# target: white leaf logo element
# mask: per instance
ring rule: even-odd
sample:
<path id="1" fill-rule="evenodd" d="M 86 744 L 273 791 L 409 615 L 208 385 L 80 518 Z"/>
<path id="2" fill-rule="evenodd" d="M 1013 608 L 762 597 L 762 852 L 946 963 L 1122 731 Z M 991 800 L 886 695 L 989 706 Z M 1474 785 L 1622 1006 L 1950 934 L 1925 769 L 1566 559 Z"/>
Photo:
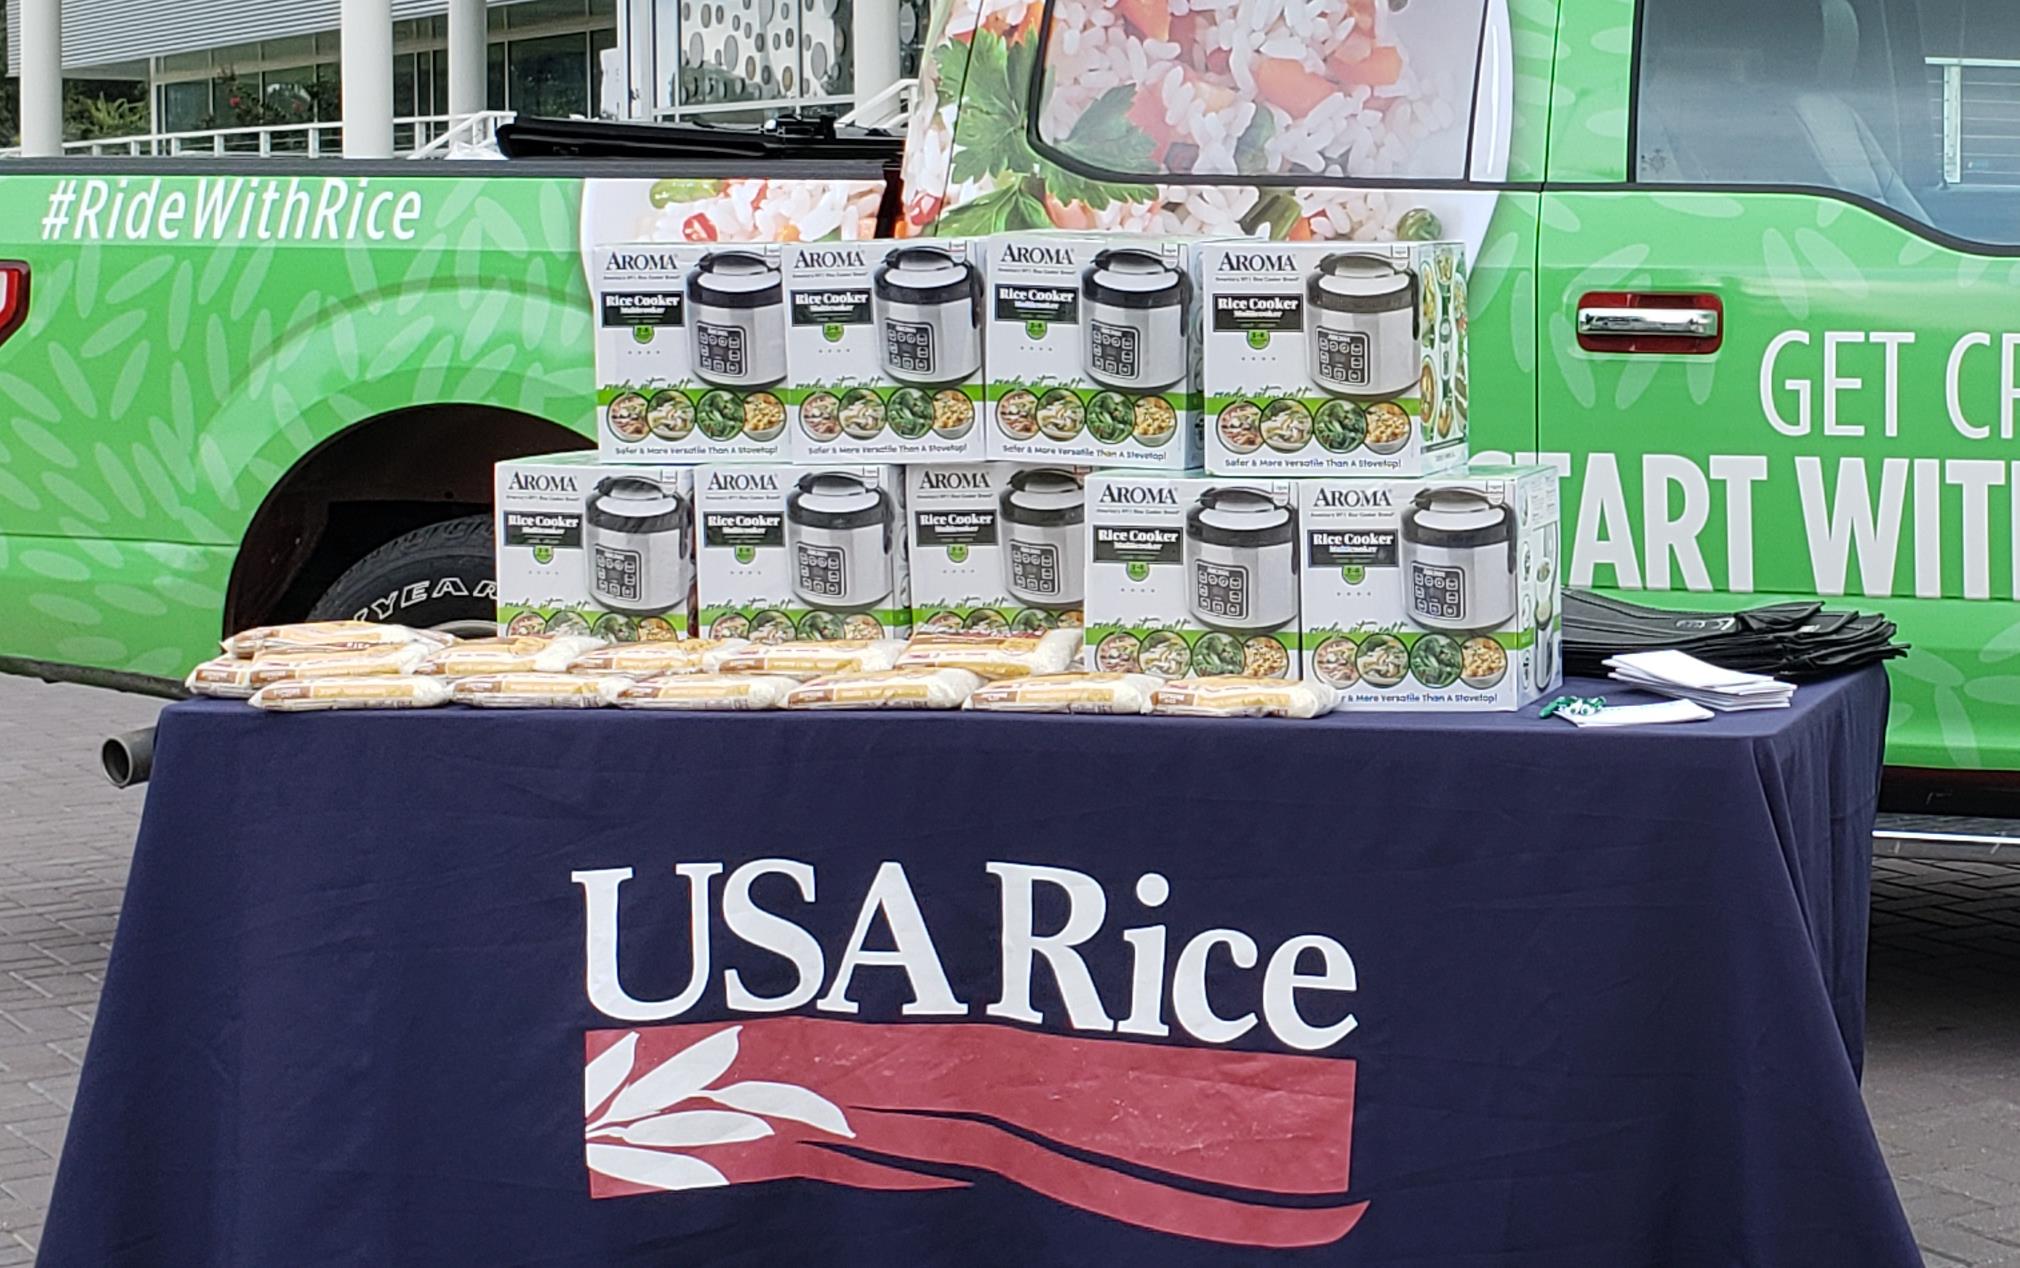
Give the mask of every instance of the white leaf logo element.
<path id="1" fill-rule="evenodd" d="M 740 1027 L 730 1027 L 686 1048 L 619 1092 L 598 1124 L 633 1120 L 662 1110 L 699 1093 L 729 1068 L 738 1053 Z"/>
<path id="2" fill-rule="evenodd" d="M 839 1107 L 810 1090 L 793 1085 L 775 1082 L 749 1081 L 701 1092 L 706 1098 L 734 1109 L 776 1118 L 784 1118 L 807 1124 L 836 1135 L 851 1138 L 855 1135 Z"/>
<path id="3" fill-rule="evenodd" d="M 628 1126 L 602 1129 L 597 1135 L 614 1137 L 634 1145 L 662 1147 L 690 1147 L 742 1142 L 764 1138 L 773 1134 L 773 1129 L 760 1118 L 751 1115 L 717 1110 L 698 1110 L 672 1113 L 641 1120 Z"/>
<path id="4" fill-rule="evenodd" d="M 590 1143 L 586 1147 L 586 1161 L 593 1170 L 618 1180 L 664 1190 L 727 1186 L 728 1181 L 722 1173 L 708 1164 L 688 1156 L 620 1146 Z"/>
<path id="5" fill-rule="evenodd" d="M 590 1115 L 622 1085 L 633 1069 L 639 1035 L 633 1031 L 599 1055 L 584 1070 L 584 1114 Z"/>

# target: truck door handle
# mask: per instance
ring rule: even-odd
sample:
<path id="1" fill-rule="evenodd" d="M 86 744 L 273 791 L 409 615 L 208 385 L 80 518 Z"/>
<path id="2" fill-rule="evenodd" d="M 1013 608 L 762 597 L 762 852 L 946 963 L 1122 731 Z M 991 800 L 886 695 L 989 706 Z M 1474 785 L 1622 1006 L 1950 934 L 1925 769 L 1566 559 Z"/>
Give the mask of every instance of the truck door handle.
<path id="1" fill-rule="evenodd" d="M 1723 307 L 1718 295 L 1706 293 L 1641 292 L 1590 292 L 1580 298 L 1576 314 L 1575 332 L 1581 348 L 1591 352 L 1703 355 L 1716 351 L 1723 341 Z"/>

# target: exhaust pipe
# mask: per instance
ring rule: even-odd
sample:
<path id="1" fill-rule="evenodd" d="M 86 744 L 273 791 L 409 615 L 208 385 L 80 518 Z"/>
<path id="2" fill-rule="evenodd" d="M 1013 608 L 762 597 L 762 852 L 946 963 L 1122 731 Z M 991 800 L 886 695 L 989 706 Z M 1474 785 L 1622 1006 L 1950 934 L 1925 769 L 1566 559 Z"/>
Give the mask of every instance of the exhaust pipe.
<path id="1" fill-rule="evenodd" d="M 155 727 L 148 727 L 113 736 L 104 741 L 100 753 L 102 766 L 107 779 L 117 788 L 127 788 L 149 781 L 154 751 Z"/>

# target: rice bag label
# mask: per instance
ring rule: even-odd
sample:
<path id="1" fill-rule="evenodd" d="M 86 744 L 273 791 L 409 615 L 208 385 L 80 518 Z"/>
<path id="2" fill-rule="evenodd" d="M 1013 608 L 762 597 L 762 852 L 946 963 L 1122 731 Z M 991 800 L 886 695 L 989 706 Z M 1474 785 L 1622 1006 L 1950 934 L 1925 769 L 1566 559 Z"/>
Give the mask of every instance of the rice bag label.
<path id="1" fill-rule="evenodd" d="M 607 292 L 600 294 L 601 323 L 605 328 L 647 327 L 677 327 L 683 324 L 684 297 L 678 290 L 659 292 Z"/>
<path id="2" fill-rule="evenodd" d="M 831 289 L 833 290 L 794 291 L 791 302 L 791 323 L 797 326 L 868 325 L 872 319 L 870 292 L 866 289 Z"/>
<path id="3" fill-rule="evenodd" d="M 1297 295 L 1275 294 L 1246 295 L 1236 294 L 1215 294 L 1211 328 L 1216 331 L 1246 332 L 1251 331 L 1294 332 L 1303 330 L 1303 300 Z"/>
<path id="4" fill-rule="evenodd" d="M 1321 529 L 1310 531 L 1307 536 L 1307 561 L 1313 569 L 1341 567 L 1395 567 L 1398 557 L 1397 534 L 1393 529 L 1360 529 L 1340 530 Z"/>
<path id="5" fill-rule="evenodd" d="M 1017 323 L 1037 321 L 1049 324 L 1068 325 L 1078 324 L 1079 293 L 1077 288 L 1022 284 L 1006 284 L 995 287 L 994 314 L 996 320 Z"/>
<path id="6" fill-rule="evenodd" d="M 996 513 L 988 510 L 938 510 L 922 509 L 915 513 L 915 532 L 918 545 L 923 547 L 974 546 L 994 546 L 998 540 Z"/>
<path id="7" fill-rule="evenodd" d="M 1097 524 L 1092 526 L 1093 540 L 1093 558 L 1096 562 L 1176 565 L 1183 562 L 1182 530 L 1175 528 L 1108 525 Z"/>

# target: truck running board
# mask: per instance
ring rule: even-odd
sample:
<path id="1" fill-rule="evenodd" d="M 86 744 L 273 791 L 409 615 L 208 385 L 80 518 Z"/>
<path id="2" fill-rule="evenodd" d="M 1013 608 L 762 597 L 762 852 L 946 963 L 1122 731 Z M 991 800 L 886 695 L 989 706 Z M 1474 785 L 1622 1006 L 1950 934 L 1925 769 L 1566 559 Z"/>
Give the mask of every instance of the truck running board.
<path id="1" fill-rule="evenodd" d="M 2020 864 L 2020 820 L 2010 819 L 1922 814 L 1883 814 L 1879 816 L 1874 832 L 1874 854 L 1883 857 L 1974 862 L 2000 862 Z"/>

